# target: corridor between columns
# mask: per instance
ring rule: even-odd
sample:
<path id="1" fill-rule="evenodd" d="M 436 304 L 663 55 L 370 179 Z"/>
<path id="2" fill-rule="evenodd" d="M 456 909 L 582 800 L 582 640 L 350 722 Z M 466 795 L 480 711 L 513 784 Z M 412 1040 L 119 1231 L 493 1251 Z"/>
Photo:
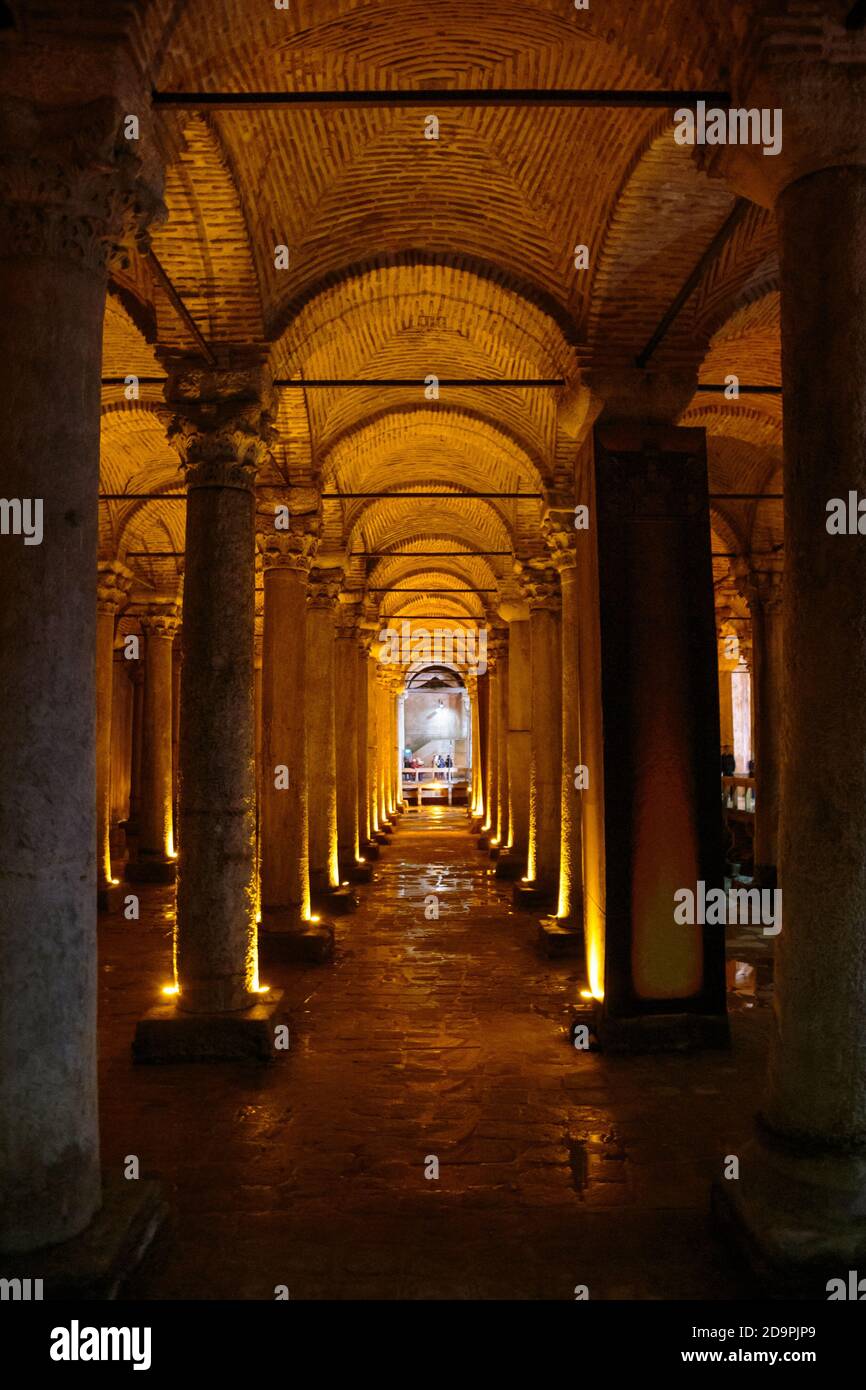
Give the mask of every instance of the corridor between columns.
<path id="1" fill-rule="evenodd" d="M 614 1068 L 597 1053 L 576 1053 L 569 1040 L 570 1006 L 580 973 L 574 960 L 551 965 L 534 952 L 534 918 L 511 908 L 510 891 L 476 850 L 462 807 L 407 811 L 356 915 L 338 924 L 334 968 L 286 966 L 268 972 L 291 1004 L 291 1045 L 282 1065 L 263 1069 L 250 1063 L 200 1069 L 191 1088 L 187 1068 L 134 1068 L 128 1053 L 128 1009 L 143 1006 L 163 978 L 168 954 L 169 892 L 147 886 L 140 932 L 132 936 L 110 916 L 102 918 L 100 1004 L 106 1024 L 102 1061 L 104 1163 L 113 1168 L 135 1140 L 144 1171 L 159 1171 L 174 1193 L 175 1216 L 125 1290 L 125 1298 L 268 1298 L 276 1284 L 288 1284 L 293 1299 L 573 1298 L 574 1285 L 587 1283 L 592 1298 L 716 1298 L 742 1290 L 742 1274 L 711 1242 L 706 1196 L 718 1154 L 744 1139 L 761 1080 L 753 1062 L 763 1046 L 769 1011 L 734 1011 L 737 1055 L 644 1057 Z M 437 1158 L 439 1178 L 424 1176 Z"/>

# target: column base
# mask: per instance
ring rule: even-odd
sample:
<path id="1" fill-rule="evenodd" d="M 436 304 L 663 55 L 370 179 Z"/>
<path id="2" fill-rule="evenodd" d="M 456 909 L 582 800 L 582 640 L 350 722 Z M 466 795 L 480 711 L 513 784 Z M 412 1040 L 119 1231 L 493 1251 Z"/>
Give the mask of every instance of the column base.
<path id="1" fill-rule="evenodd" d="M 489 850 L 489 858 L 493 861 L 498 860 L 503 851 L 501 846 L 491 844 Z"/>
<path id="2" fill-rule="evenodd" d="M 866 1156 L 797 1152 L 793 1146 L 776 1147 L 771 1137 L 767 1144 L 760 1137 L 746 1145 L 740 1158 L 740 1177 L 735 1180 L 718 1179 L 713 1185 L 711 1199 L 713 1218 L 721 1233 L 737 1248 L 761 1283 L 770 1286 L 774 1292 L 828 1299 L 828 1280 L 842 1280 L 846 1291 L 834 1289 L 842 1298 L 861 1299 L 866 1286 L 856 1287 L 866 1270 Z"/>
<path id="3" fill-rule="evenodd" d="M 349 915 L 357 911 L 359 904 L 358 896 L 348 888 L 341 886 L 335 889 L 323 890 L 313 890 L 311 894 L 312 902 L 315 910 L 325 916 L 342 916 Z"/>
<path id="4" fill-rule="evenodd" d="M 727 1016 L 692 1013 L 649 1014 L 610 1018 L 601 1007 L 598 1012 L 596 1031 L 601 1049 L 609 1053 L 640 1054 L 673 1051 L 689 1051 L 716 1048 L 724 1049 L 730 1046 L 729 1022 Z"/>
<path id="5" fill-rule="evenodd" d="M 572 959 L 582 959 L 585 954 L 585 939 L 582 929 L 572 927 L 562 920 L 555 917 L 547 917 L 539 923 L 536 942 L 540 954 L 549 959 L 567 958 Z"/>
<path id="6" fill-rule="evenodd" d="M 552 910 L 555 905 L 558 893 L 552 889 L 546 888 L 535 883 L 524 883 L 520 882 L 515 884 L 512 897 L 514 906 L 520 910 L 534 913 Z"/>
<path id="7" fill-rule="evenodd" d="M 380 827 L 377 838 L 380 844 L 387 844 L 394 832 L 394 826 L 390 823 L 383 823 Z"/>
<path id="8" fill-rule="evenodd" d="M 134 1061 L 141 1063 L 247 1060 L 274 1061 L 279 1054 L 274 1049 L 274 1026 L 281 1021 L 283 991 L 272 990 L 257 1003 L 246 1009 L 216 1014 L 182 1012 L 175 1003 L 155 1006 L 138 1022 L 132 1047 Z"/>
<path id="9" fill-rule="evenodd" d="M 111 1300 L 115 1298 L 123 1282 L 139 1264 L 168 1212 L 160 1183 L 152 1180 L 130 1180 L 120 1177 L 104 1178 L 102 1205 L 87 1228 L 74 1238 L 63 1243 L 29 1253 L 0 1255 L 0 1279 L 43 1280 L 43 1299 L 47 1301 L 68 1300 Z"/>
<path id="10" fill-rule="evenodd" d="M 373 869 L 371 864 L 364 863 L 350 862 L 347 867 L 341 867 L 341 872 L 350 883 L 371 883 L 373 875 Z"/>
<path id="11" fill-rule="evenodd" d="M 258 934 L 260 964 L 268 965 L 299 962 L 314 964 L 330 963 L 334 956 L 335 933 L 333 924 L 325 918 L 315 922 L 298 922 L 293 919 L 293 925 L 277 929 L 278 914 L 268 914 Z"/>
<path id="12" fill-rule="evenodd" d="M 374 861 L 380 858 L 380 847 L 378 843 L 372 839 L 368 841 L 362 841 L 360 847 L 361 854 L 368 860 Z"/>
<path id="13" fill-rule="evenodd" d="M 106 913 L 116 913 L 122 908 L 125 897 L 125 891 L 122 883 L 99 886 L 97 890 L 97 910 Z"/>
<path id="14" fill-rule="evenodd" d="M 516 880 L 526 875 L 526 859 L 515 855 L 506 849 L 499 856 L 496 862 L 495 877 L 499 879 L 510 880 Z"/>
<path id="15" fill-rule="evenodd" d="M 177 861 L 154 857 L 153 859 L 143 858 L 138 858 L 127 863 L 124 870 L 124 877 L 127 882 L 165 884 L 174 884 L 176 880 Z"/>

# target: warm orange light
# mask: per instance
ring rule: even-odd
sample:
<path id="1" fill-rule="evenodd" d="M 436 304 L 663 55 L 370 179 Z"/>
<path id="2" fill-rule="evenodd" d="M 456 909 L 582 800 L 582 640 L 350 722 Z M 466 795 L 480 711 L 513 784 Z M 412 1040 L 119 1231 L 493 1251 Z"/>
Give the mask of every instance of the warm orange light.
<path id="1" fill-rule="evenodd" d="M 592 991 L 588 989 L 583 989 L 579 992 L 581 998 L 586 999 L 591 999 L 594 997 Z"/>
<path id="2" fill-rule="evenodd" d="M 308 920 L 312 923 L 319 923 L 321 919 L 319 916 L 311 916 Z"/>
<path id="3" fill-rule="evenodd" d="M 263 986 L 259 985 L 254 991 L 255 993 L 260 994 L 264 994 L 269 992 L 270 988 L 269 986 Z"/>
<path id="4" fill-rule="evenodd" d="M 179 995 L 179 985 L 171 985 L 162 987 L 162 993 L 167 996 Z"/>

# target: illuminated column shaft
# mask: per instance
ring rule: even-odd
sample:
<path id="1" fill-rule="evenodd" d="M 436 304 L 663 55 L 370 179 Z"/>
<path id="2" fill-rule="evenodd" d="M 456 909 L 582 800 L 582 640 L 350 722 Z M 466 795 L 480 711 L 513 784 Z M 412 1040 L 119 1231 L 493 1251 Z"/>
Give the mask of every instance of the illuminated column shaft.
<path id="1" fill-rule="evenodd" d="M 335 699 L 335 608 L 342 575 L 341 570 L 316 568 L 310 573 L 307 624 L 307 687 L 311 695 L 306 708 L 307 740 L 307 768 L 309 787 L 309 848 L 311 888 L 314 894 L 338 888 L 340 884 L 337 833 L 337 777 Z"/>
<path id="2" fill-rule="evenodd" d="M 122 105 L 92 87 L 86 107 L 51 112 L 17 102 L 12 87 L 43 89 L 49 66 L 27 47 L 27 71 L 6 82 L 0 160 L 0 413 L 4 424 L 3 496 L 30 504 L 29 525 L 22 505 L 22 531 L 0 537 L 0 787 L 0 975 L 3 993 L 0 1015 L 0 1249 L 24 1252 L 70 1240 L 87 1226 L 101 1202 L 96 1064 L 96 602 L 101 351 L 109 248 L 127 237 L 132 204 L 144 205 L 145 189 L 136 194 L 138 152 L 122 136 Z M 78 78 L 72 71 L 60 75 L 69 103 Z M 19 63 L 15 45 L 4 44 L 4 66 Z"/>
<path id="3" fill-rule="evenodd" d="M 110 825 L 114 826 L 127 820 L 129 812 L 132 736 L 133 686 L 131 678 L 133 663 L 124 656 L 123 648 L 118 646 L 116 637 L 113 656 L 112 739 L 110 762 Z"/>
<path id="4" fill-rule="evenodd" d="M 377 762 L 378 812 L 380 827 L 390 824 L 389 788 L 388 731 L 388 692 L 383 674 L 379 672 L 376 682 Z"/>
<path id="5" fill-rule="evenodd" d="M 340 866 L 347 868 L 359 860 L 358 780 L 358 761 L 357 662 L 356 629 L 357 609 L 350 604 L 351 594 L 344 594 L 338 607 L 338 622 L 335 645 L 335 699 L 338 745 L 336 762 L 338 849 Z"/>
<path id="6" fill-rule="evenodd" d="M 382 826 L 379 783 L 378 734 L 378 697 L 379 685 L 377 677 L 377 663 L 371 654 L 365 662 L 365 680 L 367 695 L 367 789 L 370 819 L 371 835 L 378 833 Z"/>
<path id="7" fill-rule="evenodd" d="M 748 594 L 752 619 L 753 675 L 754 756 L 757 784 L 755 820 L 754 875 L 764 885 L 775 886 L 777 875 L 781 756 L 782 685 L 784 678 L 782 627 L 782 575 L 778 571 L 753 572 L 748 581 Z"/>
<path id="8" fill-rule="evenodd" d="M 179 854 L 175 954 L 181 1011 L 218 1013 L 248 1008 L 256 999 L 256 911 L 254 710 L 255 543 L 255 470 L 267 459 L 266 412 L 251 391 L 252 399 L 226 401 L 222 428 L 207 429 L 216 407 L 202 407 L 203 425 L 185 415 L 175 420 L 172 432 L 184 459 L 187 487 L 182 686 L 180 738 Z M 206 398 L 219 393 L 219 375 L 194 383 Z M 229 389 L 239 390 L 236 377 L 229 377 Z"/>
<path id="9" fill-rule="evenodd" d="M 97 590 L 96 661 L 96 787 L 97 809 L 97 886 L 99 907 L 105 909 L 119 905 L 108 891 L 113 886 L 110 851 L 112 722 L 114 671 L 114 638 L 116 615 L 127 599 L 132 576 L 120 565 L 110 562 L 99 565 Z"/>
<path id="10" fill-rule="evenodd" d="M 509 691 L 508 767 L 511 814 L 511 853 L 516 860 L 525 862 L 528 852 L 532 713 L 530 649 L 530 624 L 527 609 L 526 618 L 511 621 L 509 631 L 509 664 L 508 669 Z"/>
<path id="11" fill-rule="evenodd" d="M 153 605 L 140 617 L 145 636 L 145 667 L 139 844 L 136 867 L 148 875 L 166 881 L 173 881 L 175 871 L 173 821 L 172 722 L 172 646 L 178 623 L 176 604 L 169 602 L 163 605 Z"/>
<path id="12" fill-rule="evenodd" d="M 403 784 L 403 768 L 405 741 L 405 714 L 406 694 L 401 692 L 397 698 L 397 781 L 398 803 L 401 807 L 404 803 Z"/>
<path id="13" fill-rule="evenodd" d="M 559 587 L 555 570 L 540 571 L 528 584 L 531 640 L 532 732 L 530 778 L 530 815 L 527 877 L 542 891 L 558 894 L 559 876 L 562 756 L 561 739 L 562 690 Z"/>
<path id="14" fill-rule="evenodd" d="M 485 764 L 486 774 L 485 816 L 482 830 L 487 835 L 494 836 L 497 811 L 498 779 L 498 738 L 500 705 L 498 673 L 495 667 L 495 657 L 491 656 L 487 674 L 484 678 L 487 686 L 487 699 L 488 731 Z"/>
<path id="15" fill-rule="evenodd" d="M 553 564 L 560 574 L 561 597 L 562 683 L 561 720 L 562 736 L 559 893 L 556 915 L 562 923 L 578 931 L 583 929 L 582 789 L 575 786 L 576 772 L 581 763 L 579 684 L 579 610 L 574 531 L 565 529 L 572 521 L 573 513 L 567 512 L 564 518 L 548 516 L 547 541 L 553 549 Z"/>
<path id="16" fill-rule="evenodd" d="M 507 635 L 499 639 L 497 660 L 498 676 L 497 757 L 497 815 L 494 833 L 499 845 L 503 847 L 508 844 L 511 825 L 508 771 L 508 678 L 509 658 Z"/>
<path id="17" fill-rule="evenodd" d="M 355 649 L 356 719 L 358 820 L 359 848 L 362 853 L 369 847 L 371 831 L 371 812 L 368 782 L 368 728 L 367 689 L 367 656 L 363 640 L 357 640 Z"/>
<path id="18" fill-rule="evenodd" d="M 308 822 L 308 777 L 306 740 L 307 666 L 307 577 L 314 542 L 306 536 L 274 531 L 263 539 L 264 598 L 262 664 L 261 891 L 262 926 L 269 932 L 298 930 L 310 917 Z"/>

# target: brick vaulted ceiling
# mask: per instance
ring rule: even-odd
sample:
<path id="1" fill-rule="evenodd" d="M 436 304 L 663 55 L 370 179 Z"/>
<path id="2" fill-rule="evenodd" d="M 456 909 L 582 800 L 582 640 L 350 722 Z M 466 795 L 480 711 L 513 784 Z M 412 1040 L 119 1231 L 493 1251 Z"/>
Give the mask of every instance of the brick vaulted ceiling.
<path id="1" fill-rule="evenodd" d="M 422 388 L 284 389 L 279 396 L 275 464 L 285 480 L 319 479 L 327 493 L 388 491 L 391 497 L 326 501 L 323 544 L 356 555 L 348 573 L 353 587 L 371 586 L 382 612 L 429 611 L 431 600 L 385 598 L 386 587 L 512 589 L 512 559 L 472 552 L 538 550 L 541 501 L 459 499 L 468 492 L 562 492 L 578 446 L 581 384 L 587 368 L 631 365 L 731 211 L 734 197 L 674 141 L 670 111 L 649 108 L 435 107 L 428 108 L 440 119 L 439 140 L 424 139 L 425 108 L 352 106 L 162 110 L 169 222 L 154 235 L 154 250 L 205 340 L 215 349 L 254 344 L 268 350 L 276 378 L 557 377 L 563 388 L 442 388 L 439 401 L 425 401 Z M 580 12 L 563 0 L 294 0 L 283 10 L 267 0 L 155 0 L 137 6 L 135 39 L 158 92 L 613 88 L 724 90 L 767 5 L 691 0 L 606 0 Z M 771 214 L 751 207 L 705 272 L 653 355 L 653 367 L 692 371 L 697 382 L 780 383 L 776 235 Z M 680 423 L 707 428 L 713 493 L 780 491 L 781 418 L 779 397 L 747 396 L 731 402 L 698 388 Z M 147 259 L 135 259 L 113 282 L 105 323 L 104 376 L 161 377 L 163 352 L 196 347 Z M 179 492 L 177 460 L 165 438 L 166 410 L 158 381 L 129 404 L 118 386 L 104 386 L 102 490 Z M 113 554 L 183 549 L 181 502 L 104 503 L 102 546 Z M 714 549 L 766 552 L 781 544 L 781 505 L 720 501 L 715 510 Z M 148 588 L 173 589 L 180 567 L 172 557 L 128 560 Z M 437 612 L 495 612 L 495 593 L 441 599 Z M 410 504 L 398 493 L 427 487 L 453 495 Z M 574 268 L 575 245 L 589 247 L 589 269 Z M 277 245 L 289 247 L 288 269 L 274 266 Z M 418 551 L 447 551 L 447 557 L 425 560 Z"/>

